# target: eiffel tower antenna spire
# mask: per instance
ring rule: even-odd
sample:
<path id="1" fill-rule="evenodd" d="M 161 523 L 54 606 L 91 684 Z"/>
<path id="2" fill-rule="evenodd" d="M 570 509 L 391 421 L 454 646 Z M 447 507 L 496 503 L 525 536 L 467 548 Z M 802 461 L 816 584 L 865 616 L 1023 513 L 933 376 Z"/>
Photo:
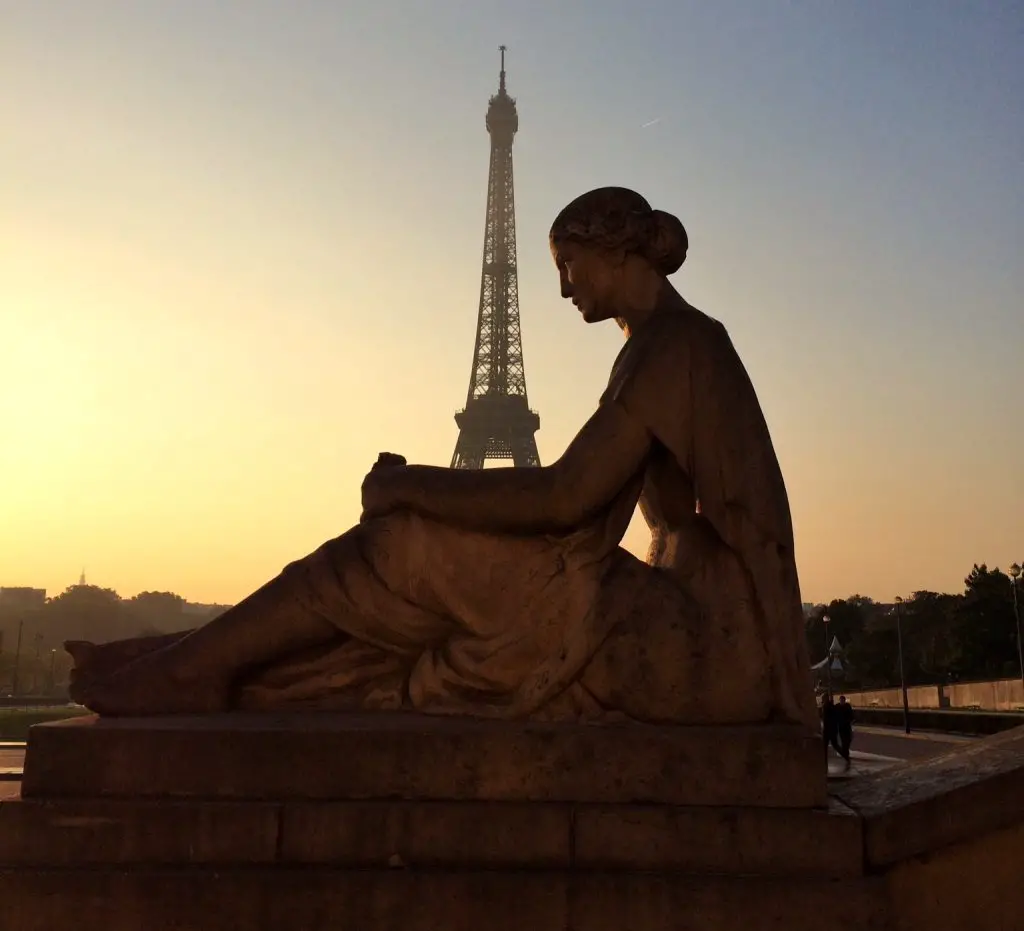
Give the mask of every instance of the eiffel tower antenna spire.
<path id="1" fill-rule="evenodd" d="M 534 433 L 539 429 L 540 417 L 528 407 L 519 312 L 512 148 L 518 125 L 516 102 L 506 91 L 505 57 L 506 47 L 502 44 L 498 94 L 491 97 L 485 121 L 491 143 L 480 297 L 474 354 L 466 405 L 454 418 L 460 430 L 450 467 L 482 469 L 486 459 L 511 460 L 514 467 L 540 466 Z"/>

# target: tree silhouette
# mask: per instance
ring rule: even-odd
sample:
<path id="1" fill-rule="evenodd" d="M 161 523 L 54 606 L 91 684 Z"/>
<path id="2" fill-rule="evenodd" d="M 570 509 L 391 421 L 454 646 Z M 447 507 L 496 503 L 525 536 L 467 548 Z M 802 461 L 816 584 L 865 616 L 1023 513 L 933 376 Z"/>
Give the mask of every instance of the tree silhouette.
<path id="1" fill-rule="evenodd" d="M 124 603 L 125 610 L 142 635 L 166 633 L 181 629 L 185 624 L 184 608 L 186 603 L 184 598 L 171 592 L 147 592 L 140 593 Z"/>
<path id="2" fill-rule="evenodd" d="M 954 631 L 960 654 L 953 668 L 960 679 L 1012 676 L 1017 668 L 1016 629 L 1010 577 L 998 569 L 990 569 L 984 564 L 975 564 L 965 580 L 965 592 L 958 605 Z"/>

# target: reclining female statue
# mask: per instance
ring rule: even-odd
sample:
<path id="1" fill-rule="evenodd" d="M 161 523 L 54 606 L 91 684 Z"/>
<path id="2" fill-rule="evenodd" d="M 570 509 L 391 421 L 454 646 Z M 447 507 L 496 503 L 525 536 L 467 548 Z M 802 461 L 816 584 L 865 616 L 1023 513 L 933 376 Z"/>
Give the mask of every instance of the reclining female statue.
<path id="1" fill-rule="evenodd" d="M 478 716 L 577 720 L 608 715 L 655 723 L 743 723 L 785 721 L 816 727 L 788 500 L 768 430 L 752 386 L 723 326 L 686 303 L 667 280 L 687 256 L 687 235 L 681 223 L 625 188 L 602 188 L 578 197 L 558 215 L 549 234 L 562 291 L 588 323 L 615 319 L 627 337 L 596 411 L 555 464 L 546 467 L 463 470 L 409 465 L 399 456 L 384 455 L 363 481 L 360 523 L 295 563 L 233 608 L 197 630 L 167 637 L 66 645 L 76 662 L 71 696 L 102 715 L 144 715 L 248 709 L 398 709 Z M 646 564 L 618 547 L 638 500 L 653 536 Z"/>

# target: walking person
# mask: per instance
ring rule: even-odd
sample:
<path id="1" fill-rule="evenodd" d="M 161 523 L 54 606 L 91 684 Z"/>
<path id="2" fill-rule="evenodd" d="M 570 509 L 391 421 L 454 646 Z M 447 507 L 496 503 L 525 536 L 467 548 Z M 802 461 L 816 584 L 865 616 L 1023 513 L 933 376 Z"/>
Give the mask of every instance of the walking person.
<path id="1" fill-rule="evenodd" d="M 842 755 L 841 749 L 838 741 L 837 716 L 837 710 L 831 692 L 826 692 L 822 697 L 821 714 L 823 749 L 827 760 L 828 747 L 830 743 L 836 753 Z"/>
<path id="2" fill-rule="evenodd" d="M 840 695 L 838 704 L 834 709 L 834 714 L 840 754 L 845 759 L 847 767 L 851 765 L 850 748 L 852 743 L 854 714 L 852 706 L 848 702 L 845 695 Z"/>

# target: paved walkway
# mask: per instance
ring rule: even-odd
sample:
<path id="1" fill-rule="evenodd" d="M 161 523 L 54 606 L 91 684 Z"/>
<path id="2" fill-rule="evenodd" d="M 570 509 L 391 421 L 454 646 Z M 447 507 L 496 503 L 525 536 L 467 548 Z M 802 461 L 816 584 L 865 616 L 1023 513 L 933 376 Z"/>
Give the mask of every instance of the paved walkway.
<path id="1" fill-rule="evenodd" d="M 849 767 L 833 751 L 829 750 L 829 779 L 844 779 L 875 772 L 904 761 L 925 759 L 939 755 L 979 738 L 933 732 L 913 732 L 908 735 L 899 727 L 855 727 L 851 753 L 851 763 Z"/>

